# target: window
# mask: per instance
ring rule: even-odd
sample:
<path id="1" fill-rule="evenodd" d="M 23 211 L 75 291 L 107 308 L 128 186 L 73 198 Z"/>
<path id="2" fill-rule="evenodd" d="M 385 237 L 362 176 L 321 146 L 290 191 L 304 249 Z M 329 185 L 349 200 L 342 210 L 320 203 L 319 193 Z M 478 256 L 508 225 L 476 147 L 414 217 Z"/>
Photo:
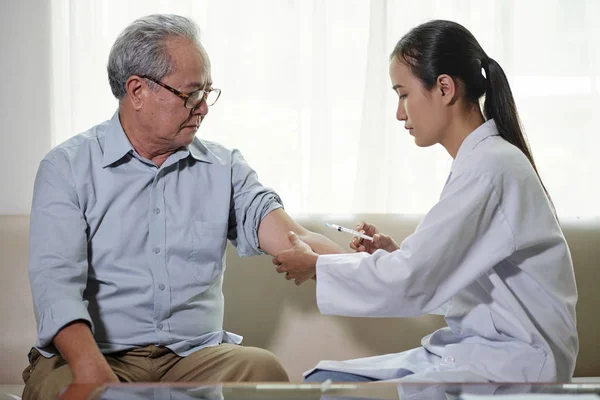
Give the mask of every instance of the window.
<path id="1" fill-rule="evenodd" d="M 224 92 L 198 132 L 198 136 L 240 149 L 264 183 L 280 193 L 288 212 L 293 214 L 314 213 L 424 213 L 437 201 L 452 161 L 442 147 L 418 149 L 395 117 L 396 98 L 389 86 L 388 57 L 398 39 L 415 25 L 436 18 L 455 20 L 470 29 L 490 56 L 497 60 L 507 73 L 540 173 L 555 203 L 559 216 L 591 217 L 600 215 L 600 185 L 589 179 L 600 169 L 598 152 L 600 116 L 600 26 L 593 18 L 600 14 L 600 3 L 594 0 L 561 1 L 473 0 L 386 1 L 342 0 L 169 1 L 147 0 L 121 2 L 56 0 L 52 2 L 53 39 L 53 139 L 56 144 L 110 117 L 118 105 L 109 88 L 105 70 L 109 49 L 119 32 L 134 19 L 152 13 L 174 13 L 192 17 L 201 28 L 203 42 L 211 58 L 213 81 Z"/>

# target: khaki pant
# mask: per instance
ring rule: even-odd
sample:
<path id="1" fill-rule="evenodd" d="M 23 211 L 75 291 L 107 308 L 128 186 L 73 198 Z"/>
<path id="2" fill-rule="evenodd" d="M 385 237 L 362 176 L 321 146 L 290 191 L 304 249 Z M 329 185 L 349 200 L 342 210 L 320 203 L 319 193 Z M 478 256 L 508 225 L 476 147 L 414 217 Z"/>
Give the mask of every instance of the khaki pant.
<path id="1" fill-rule="evenodd" d="M 167 348 L 152 345 L 137 349 L 105 355 L 108 363 L 121 382 L 230 382 L 289 381 L 288 375 L 274 354 L 262 349 L 229 344 L 221 344 L 214 347 L 204 348 L 185 357 L 180 357 Z M 59 354 L 49 358 L 43 357 L 36 349 L 32 349 L 30 364 L 23 372 L 25 387 L 23 394 L 23 400 L 45 400 L 56 399 L 61 390 L 72 382 L 72 374 L 65 360 Z"/>

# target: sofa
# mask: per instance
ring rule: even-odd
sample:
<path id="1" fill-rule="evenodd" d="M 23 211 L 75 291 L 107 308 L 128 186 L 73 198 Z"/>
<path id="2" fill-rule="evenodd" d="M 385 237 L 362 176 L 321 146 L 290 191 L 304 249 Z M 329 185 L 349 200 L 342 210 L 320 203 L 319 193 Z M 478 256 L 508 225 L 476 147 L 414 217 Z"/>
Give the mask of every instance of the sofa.
<path id="1" fill-rule="evenodd" d="M 232 246 L 228 245 L 224 288 L 225 302 L 224 328 L 244 336 L 244 344 L 266 348 L 275 353 L 281 360 L 293 382 L 301 380 L 301 374 L 321 359 L 347 359 L 401 351 L 418 346 L 422 336 L 445 324 L 442 317 L 431 315 L 414 318 L 347 318 L 320 315 L 315 302 L 315 284 L 311 281 L 298 287 L 275 272 L 269 255 L 239 259 Z M 26 354 L 37 338 L 27 271 L 29 216 L 0 216 L 0 317 L 2 323 L 0 347 L 0 386 L 0 400 L 3 392 L 18 394 L 22 387 L 21 373 L 27 364 Z M 580 219 L 574 218 L 561 221 L 573 258 L 579 293 L 577 310 L 580 350 L 574 375 L 581 380 L 600 376 L 600 311 L 600 291 L 597 286 L 600 281 L 600 219 Z M 370 215 L 308 215 L 294 216 L 298 222 L 309 229 L 326 235 L 338 243 L 347 245 L 351 236 L 324 228 L 324 221 L 352 227 L 360 219 L 372 222 L 399 241 L 412 232 L 420 220 L 420 216 L 374 214 Z"/>

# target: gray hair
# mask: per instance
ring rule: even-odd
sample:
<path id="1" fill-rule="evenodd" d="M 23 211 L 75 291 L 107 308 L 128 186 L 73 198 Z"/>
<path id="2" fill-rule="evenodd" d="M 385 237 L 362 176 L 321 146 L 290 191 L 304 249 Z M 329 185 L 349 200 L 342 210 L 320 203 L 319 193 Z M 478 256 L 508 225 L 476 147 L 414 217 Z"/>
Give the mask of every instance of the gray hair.
<path id="1" fill-rule="evenodd" d="M 204 54 L 204 50 L 200 43 L 198 26 L 191 20 L 183 16 L 164 14 L 156 14 L 140 18 L 125 28 L 117 38 L 110 51 L 107 68 L 109 81 L 112 92 L 117 99 L 121 100 L 126 94 L 126 83 L 131 75 L 147 75 L 159 80 L 174 71 L 171 60 L 167 52 L 166 45 L 168 39 L 178 37 L 187 39 L 197 44 Z M 204 62 L 209 63 L 206 55 Z"/>

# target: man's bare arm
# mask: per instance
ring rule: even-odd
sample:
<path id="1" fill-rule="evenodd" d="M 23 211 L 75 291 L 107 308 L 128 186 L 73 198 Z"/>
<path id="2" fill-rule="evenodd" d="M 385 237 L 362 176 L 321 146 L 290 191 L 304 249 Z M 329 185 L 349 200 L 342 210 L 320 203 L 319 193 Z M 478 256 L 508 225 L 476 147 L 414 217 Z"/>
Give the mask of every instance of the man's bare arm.
<path id="1" fill-rule="evenodd" d="M 321 254 L 349 253 L 349 251 L 322 235 L 317 233 L 312 232 L 306 229 L 293 220 L 282 208 L 280 208 L 269 213 L 262 221 L 258 229 L 259 244 L 260 248 L 267 253 L 274 256 L 278 254 L 282 251 L 293 247 L 288 237 L 288 232 L 293 231 L 301 240 L 310 245 L 314 252 Z"/>
<path id="2" fill-rule="evenodd" d="M 67 325 L 58 332 L 53 341 L 54 345 L 68 363 L 73 375 L 73 383 L 78 384 L 86 384 L 112 382 L 120 382 L 108 364 L 98 347 L 91 332 L 90 328 L 86 322 L 79 320 Z"/>

